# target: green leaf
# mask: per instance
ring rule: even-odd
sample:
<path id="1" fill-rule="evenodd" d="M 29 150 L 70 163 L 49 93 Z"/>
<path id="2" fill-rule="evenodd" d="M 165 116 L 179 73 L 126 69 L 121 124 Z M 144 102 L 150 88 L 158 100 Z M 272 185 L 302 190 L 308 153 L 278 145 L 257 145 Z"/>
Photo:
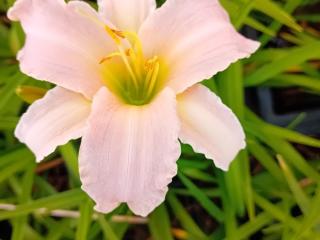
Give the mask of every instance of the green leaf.
<path id="1" fill-rule="evenodd" d="M 102 229 L 105 239 L 113 240 L 117 240 L 119 239 L 114 231 L 110 225 L 105 218 L 104 215 L 100 214 L 98 216 L 98 221 Z"/>
<path id="2" fill-rule="evenodd" d="M 78 223 L 76 235 L 76 239 L 79 240 L 87 240 L 88 236 L 88 230 L 92 221 L 93 207 L 94 204 L 93 203 L 91 199 L 87 198 L 81 205 L 80 210 L 80 217 L 78 221 Z"/>
<path id="3" fill-rule="evenodd" d="M 298 24 L 296 22 L 294 18 L 274 2 L 269 0 L 255 0 L 254 8 L 258 10 L 273 18 L 279 22 L 297 31 L 303 31 L 302 27 Z"/>
<path id="4" fill-rule="evenodd" d="M 27 161 L 33 159 L 34 159 L 33 154 L 27 148 L 23 147 L 21 148 L 17 148 L 9 151 L 3 152 L 1 152 L 0 157 L 0 169 L 11 164 L 15 162 L 20 162 L 22 158 L 22 161 Z"/>
<path id="5" fill-rule="evenodd" d="M 17 122 L 18 124 L 19 118 L 15 117 L 6 117 L 0 116 L 0 130 L 13 130 L 16 126 Z"/>
<path id="6" fill-rule="evenodd" d="M 3 113 L 6 107 L 10 106 L 10 102 L 15 95 L 15 91 L 17 87 L 18 86 L 22 84 L 26 81 L 27 81 L 28 77 L 20 73 L 16 73 L 16 74 L 8 79 L 7 83 L 4 87 L 0 89 L 0 94 L 1 98 L 0 105 L 0 114 L 4 114 Z"/>
<path id="7" fill-rule="evenodd" d="M 63 208 L 75 206 L 82 202 L 87 196 L 79 189 L 74 189 L 68 191 L 51 196 L 33 201 L 33 202 L 22 204 L 17 206 L 15 210 L 9 211 L 0 211 L 0 220 L 8 219 L 20 216 L 24 216 L 33 212 L 37 212 L 37 210 L 43 212 L 43 207 L 47 210 L 51 210 L 59 208 Z"/>
<path id="8" fill-rule="evenodd" d="M 266 199 L 262 197 L 256 193 L 254 193 L 254 198 L 258 206 L 259 206 L 265 211 L 271 215 L 278 220 L 283 222 L 290 221 L 290 225 L 294 228 L 298 226 L 299 226 L 297 222 L 297 221 L 290 217 L 279 207 L 278 206 L 271 203 Z"/>
<path id="9" fill-rule="evenodd" d="M 256 116 L 249 110 L 247 108 L 246 113 L 246 115 L 249 120 L 250 118 L 250 121 L 245 121 L 244 124 L 246 126 L 246 130 L 251 131 L 249 132 L 255 133 L 260 132 L 269 136 L 273 136 L 275 137 L 284 139 L 293 142 L 313 147 L 317 147 L 320 148 L 320 140 L 307 136 L 295 131 L 288 129 L 269 124 L 263 121 Z"/>
<path id="10" fill-rule="evenodd" d="M 72 142 L 71 142 L 59 147 L 59 150 L 66 163 L 70 177 L 70 182 L 72 186 L 80 186 L 80 180 L 78 164 L 78 154 Z"/>
<path id="11" fill-rule="evenodd" d="M 68 230 L 72 230 L 70 228 L 70 219 L 63 219 L 58 222 L 54 222 L 54 225 L 51 221 L 50 224 L 50 230 L 48 234 L 45 239 L 48 240 L 56 240 L 63 239 L 63 237 L 64 233 Z"/>
<path id="12" fill-rule="evenodd" d="M 191 235 L 190 239 L 197 240 L 204 240 L 208 239 L 207 237 L 198 226 L 194 221 L 192 218 L 184 208 L 183 206 L 176 197 L 172 191 L 170 191 L 167 196 L 167 199 L 170 205 L 173 212 L 180 222 L 180 223 L 187 232 Z"/>
<path id="13" fill-rule="evenodd" d="M 320 81 L 318 78 L 310 77 L 305 75 L 291 74 L 282 74 L 275 77 L 271 80 L 266 83 L 275 84 L 286 84 L 283 86 L 292 86 L 290 85 L 298 86 L 310 89 L 315 91 L 320 92 Z"/>
<path id="14" fill-rule="evenodd" d="M 170 220 L 165 206 L 166 205 L 162 204 L 149 216 L 149 228 L 153 239 L 156 240 L 173 240 L 173 238 L 171 232 Z"/>
<path id="15" fill-rule="evenodd" d="M 320 182 L 320 174 L 309 164 L 307 162 L 301 155 L 298 151 L 287 142 L 281 139 L 276 138 L 272 137 L 268 137 L 264 136 L 263 138 L 266 143 L 274 149 L 274 151 L 280 154 L 293 166 L 299 171 L 303 173 L 307 176 L 318 182 Z"/>
<path id="16" fill-rule="evenodd" d="M 320 42 L 313 42 L 298 48 L 292 49 L 294 50 L 288 49 L 286 53 L 283 57 L 276 59 L 270 63 L 263 66 L 252 73 L 245 78 L 245 82 L 246 86 L 254 86 L 262 83 L 268 80 L 285 71 L 290 67 L 297 65 L 309 60 L 320 57 Z"/>
<path id="17" fill-rule="evenodd" d="M 269 224 L 273 219 L 270 215 L 270 214 L 264 212 L 262 213 L 261 213 L 257 216 L 251 221 L 249 221 L 242 225 L 238 227 L 237 231 L 235 235 L 237 236 L 239 240 L 244 240 L 249 239 L 250 235 L 251 236 L 258 231 L 263 227 Z"/>
<path id="18" fill-rule="evenodd" d="M 320 199 L 320 189 L 318 185 L 317 191 L 315 195 L 312 200 L 310 207 L 310 212 L 306 215 L 305 216 L 301 223 L 301 225 L 299 229 L 297 229 L 296 234 L 292 239 L 293 240 L 297 240 L 302 239 L 301 236 L 302 236 L 311 229 L 317 224 L 319 223 L 320 215 L 319 216 L 320 208 L 320 203 L 319 205 Z"/>
<path id="19" fill-rule="evenodd" d="M 15 22 L 14 24 L 13 22 L 11 29 L 10 28 L 9 41 L 10 47 L 13 54 L 16 55 L 21 48 L 23 44 L 24 39 L 24 35 L 20 24 Z"/>
<path id="20" fill-rule="evenodd" d="M 262 165 L 272 176 L 280 182 L 284 181 L 284 178 L 282 174 L 281 170 L 276 163 L 275 160 L 263 146 L 256 141 L 251 138 L 247 141 L 248 143 L 248 148 L 250 152 Z"/>
<path id="21" fill-rule="evenodd" d="M 301 3 L 305 2 L 305 0 L 287 0 L 284 5 L 283 10 L 287 12 L 288 14 L 292 13 L 295 9 L 301 5 Z M 279 31 L 282 25 L 282 23 L 277 21 L 274 21 L 268 28 L 271 30 L 275 32 Z M 264 35 L 259 39 L 263 47 L 264 46 L 265 46 L 271 38 L 271 37 L 267 35 Z"/>
<path id="22" fill-rule="evenodd" d="M 303 191 L 299 185 L 299 184 L 291 170 L 284 160 L 281 155 L 279 155 L 277 156 L 281 167 L 283 171 L 284 175 L 291 190 L 297 202 L 297 203 L 304 214 L 306 215 L 311 209 L 309 209 L 309 200 L 306 195 Z"/>
<path id="23" fill-rule="evenodd" d="M 196 180 L 199 180 L 205 182 L 209 182 L 213 183 L 216 182 L 216 179 L 211 175 L 201 171 L 197 169 L 193 169 L 189 168 L 189 169 L 182 170 L 183 174 L 187 176 Z"/>
<path id="24" fill-rule="evenodd" d="M 255 3 L 256 0 L 244 0 L 244 1 L 241 5 L 241 7 L 238 13 L 236 20 L 234 21 L 234 25 L 238 30 L 241 29 L 242 26 L 253 7 Z"/>
<path id="25" fill-rule="evenodd" d="M 34 177 L 34 175 L 35 163 L 33 163 L 28 166 L 22 180 L 22 193 L 19 197 L 19 203 L 26 203 L 31 199 L 31 195 Z M 28 218 L 24 216 L 14 219 L 13 220 L 13 227 L 12 240 L 23 240 L 25 235 L 26 230 L 28 223 L 27 224 Z"/>
<path id="26" fill-rule="evenodd" d="M 194 184 L 186 177 L 181 173 L 178 173 L 178 175 L 180 179 L 183 183 L 190 191 L 192 196 L 199 201 L 199 204 L 205 209 L 206 209 L 209 214 L 220 222 L 224 221 L 223 220 L 223 213 L 206 195 Z"/>
<path id="27" fill-rule="evenodd" d="M 13 162 L 7 166 L 0 170 L 0 183 L 8 178 L 15 173 L 20 171 L 27 167 L 29 165 L 34 163 L 34 158 L 32 157 L 33 158 L 20 159 L 20 161 L 17 161 Z"/>
<path id="28" fill-rule="evenodd" d="M 246 24 L 251 27 L 257 30 L 258 31 L 259 31 L 270 36 L 274 37 L 276 36 L 276 32 L 271 30 L 271 29 L 265 26 L 261 23 L 253 18 L 249 17 L 248 16 L 245 20 L 245 24 Z"/>
<path id="29" fill-rule="evenodd" d="M 301 14 L 300 16 L 300 14 L 296 16 L 297 21 L 298 20 L 301 20 L 310 22 L 314 22 L 316 23 L 320 22 L 320 14 Z"/>

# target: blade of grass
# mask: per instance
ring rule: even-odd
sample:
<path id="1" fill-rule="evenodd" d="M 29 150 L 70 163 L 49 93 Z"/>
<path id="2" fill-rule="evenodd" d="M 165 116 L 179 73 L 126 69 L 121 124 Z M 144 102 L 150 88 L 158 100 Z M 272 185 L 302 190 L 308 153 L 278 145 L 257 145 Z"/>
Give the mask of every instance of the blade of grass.
<path id="1" fill-rule="evenodd" d="M 173 237 L 171 233 L 171 226 L 169 217 L 166 208 L 164 204 L 162 204 L 150 215 L 149 219 L 149 223 L 148 223 L 151 234 L 153 239 L 156 240 L 173 240 Z"/>
<path id="2" fill-rule="evenodd" d="M 31 193 L 33 184 L 34 176 L 35 163 L 33 163 L 28 166 L 23 177 L 22 182 L 22 191 L 21 196 L 17 197 L 19 198 L 19 203 L 26 203 L 30 201 L 31 197 Z M 25 235 L 25 230 L 28 223 L 27 222 L 28 218 L 25 216 L 21 217 L 20 217 L 13 220 L 13 225 L 12 240 L 23 240 Z"/>
<path id="3" fill-rule="evenodd" d="M 284 56 L 275 60 L 270 63 L 263 66 L 252 73 L 245 78 L 245 86 L 254 86 L 262 83 L 268 80 L 282 72 L 286 71 L 290 67 L 300 64 L 306 61 L 311 59 L 320 57 L 320 42 L 314 42 L 292 50 L 288 49 Z"/>
<path id="4" fill-rule="evenodd" d="M 18 161 L 14 162 L 11 164 L 10 164 L 4 168 L 0 171 L 0 183 L 8 178 L 15 173 L 20 171 L 24 169 L 27 166 L 33 163 L 34 161 L 34 159 L 32 158 L 28 158 Z"/>
<path id="5" fill-rule="evenodd" d="M 219 189 L 215 188 L 202 188 L 202 190 L 208 197 L 213 198 L 220 197 L 221 193 L 221 191 Z M 188 189 L 175 188 L 171 188 L 171 192 L 172 190 L 175 194 L 180 195 L 187 196 L 191 196 L 191 194 Z"/>
<path id="6" fill-rule="evenodd" d="M 268 137 L 270 136 L 266 137 L 263 137 L 265 142 L 274 149 L 274 151 L 278 153 L 284 157 L 287 161 L 299 171 L 303 173 L 317 182 L 320 182 L 320 174 L 309 164 L 306 161 L 297 150 L 293 147 L 287 142 L 283 140 L 273 137 Z"/>
<path id="7" fill-rule="evenodd" d="M 15 117 L 6 117 L 0 116 L 0 130 L 13 130 L 16 126 L 16 125 L 18 122 L 19 118 Z"/>
<path id="8" fill-rule="evenodd" d="M 254 5 L 255 9 L 259 10 L 260 11 L 273 18 L 279 22 L 297 31 L 302 31 L 302 27 L 298 24 L 296 22 L 294 18 L 279 6 L 274 2 L 273 1 L 265 0 L 256 0 Z"/>
<path id="9" fill-rule="evenodd" d="M 259 129 L 257 128 L 250 132 L 262 141 L 266 143 L 268 145 L 276 152 L 280 154 L 291 163 L 292 167 L 293 166 L 299 171 L 303 173 L 307 176 L 318 182 L 320 181 L 320 174 L 310 166 L 297 150 L 293 147 L 286 141 L 276 137 L 271 133 L 263 132 L 261 131 L 262 127 Z M 247 130 L 250 130 L 250 126 L 246 124 L 247 128 Z"/>
<path id="10" fill-rule="evenodd" d="M 263 227 L 267 225 L 274 220 L 273 219 L 268 213 L 264 212 L 262 213 L 261 213 L 257 216 L 251 221 L 249 221 L 238 227 L 237 231 L 235 235 L 239 237 L 238 238 L 239 240 L 243 240 L 250 239 L 250 235 L 251 236 L 258 231 Z"/>
<path id="11" fill-rule="evenodd" d="M 0 153 L 0 169 L 4 167 L 17 161 L 21 161 L 22 158 L 25 158 L 24 161 L 28 160 L 26 159 L 30 159 L 30 160 L 34 158 L 32 153 L 27 148 L 23 147 L 22 148 L 18 148 Z"/>
<path id="12" fill-rule="evenodd" d="M 11 98 L 15 96 L 15 89 L 20 85 L 27 81 L 28 77 L 18 72 L 16 74 L 7 80 L 7 84 L 2 88 L 1 87 L 0 94 L 1 98 L 0 105 L 0 115 L 4 113 L 6 108 L 11 105 L 10 104 Z"/>
<path id="13" fill-rule="evenodd" d="M 63 239 L 64 232 L 70 227 L 70 219 L 63 219 L 57 223 L 53 224 L 55 225 L 50 224 L 51 226 L 51 227 L 47 236 L 46 235 L 46 240 L 56 240 Z"/>
<path id="14" fill-rule="evenodd" d="M 256 29 L 256 30 L 261 32 L 269 36 L 274 37 L 276 36 L 276 32 L 273 31 L 258 21 L 253 18 L 249 17 L 247 17 L 244 22 L 247 25 L 254 29 Z"/>
<path id="15" fill-rule="evenodd" d="M 198 240 L 203 240 L 207 239 L 207 237 L 198 226 L 194 221 L 187 211 L 185 210 L 183 206 L 176 197 L 174 193 L 171 191 L 167 194 L 167 199 L 170 205 L 173 212 L 180 222 L 180 223 L 188 233 L 195 237 L 191 238 L 194 240 L 200 239 Z"/>
<path id="16" fill-rule="evenodd" d="M 290 14 L 298 7 L 300 6 L 303 1 L 304 0 L 287 0 L 283 9 L 289 14 Z M 268 28 L 273 31 L 277 32 L 281 27 L 282 25 L 282 23 L 277 21 L 273 21 L 271 25 Z M 259 40 L 261 42 L 262 46 L 265 46 L 271 38 L 270 36 L 266 35 L 262 35 Z"/>
<path id="17" fill-rule="evenodd" d="M 299 225 L 296 220 L 288 216 L 287 215 L 281 208 L 276 205 L 271 203 L 267 200 L 256 193 L 254 193 L 254 197 L 255 201 L 259 207 L 260 207 L 266 212 L 273 216 L 276 219 L 282 222 L 290 221 L 290 225 L 291 225 L 293 229 L 296 229 Z"/>
<path id="18" fill-rule="evenodd" d="M 250 121 L 245 121 L 244 124 L 245 125 L 247 130 L 251 132 L 261 132 L 268 135 L 271 135 L 278 138 L 285 139 L 292 142 L 319 148 L 320 146 L 320 140 L 304 135 L 292 130 L 285 128 L 280 127 L 273 125 L 267 123 L 258 118 L 251 110 L 247 109 L 246 112 L 246 116 L 249 120 Z"/>
<path id="19" fill-rule="evenodd" d="M 290 85 L 293 85 L 302 87 L 310 89 L 316 91 L 320 92 L 320 80 L 316 78 L 310 77 L 305 75 L 289 74 L 282 74 L 275 77 L 275 78 L 270 81 L 266 82 L 269 83 L 278 83 L 278 82 Z"/>
<path id="20" fill-rule="evenodd" d="M 255 3 L 255 0 L 245 0 L 242 5 L 239 12 L 238 13 L 237 19 L 234 21 L 234 25 L 239 31 L 243 25 L 245 21 L 245 20 L 249 14 L 253 7 Z"/>
<path id="21" fill-rule="evenodd" d="M 244 150 L 240 152 L 239 156 L 244 166 L 244 175 L 243 173 L 244 181 L 244 187 L 245 201 L 248 213 L 249 218 L 250 220 L 254 219 L 255 215 L 255 206 L 253 198 L 252 188 L 251 181 L 252 183 L 250 168 L 250 162 L 248 152 L 247 150 Z"/>
<path id="22" fill-rule="evenodd" d="M 231 65 L 227 70 L 222 73 L 218 75 L 218 83 L 220 96 L 223 100 L 223 102 L 229 106 L 241 120 L 244 114 L 244 96 L 243 77 L 242 79 L 243 73 L 243 67 L 240 61 Z"/>
<path id="23" fill-rule="evenodd" d="M 87 198 L 84 202 L 85 203 L 81 203 L 80 212 L 80 217 L 78 221 L 78 224 L 76 234 L 76 239 L 79 240 L 86 240 L 88 236 L 88 230 L 90 226 L 92 219 L 93 209 L 93 205 L 94 205 L 91 199 Z"/>
<path id="24" fill-rule="evenodd" d="M 286 163 L 281 155 L 277 155 L 278 160 L 288 184 L 298 205 L 302 211 L 305 215 L 308 214 L 309 210 L 309 200 L 305 193 L 304 193 L 295 177 L 290 168 Z"/>
<path id="25" fill-rule="evenodd" d="M 178 160 L 178 164 L 179 170 L 192 169 L 206 170 L 212 163 L 209 161 L 199 161 L 198 159 L 194 160 L 190 159 L 185 159 L 182 157 Z"/>
<path id="26" fill-rule="evenodd" d="M 81 189 L 74 189 L 68 191 L 51 196 L 33 201 L 33 202 L 22 204 L 17 206 L 15 210 L 9 211 L 0 211 L 0 220 L 8 219 L 22 216 L 35 212 L 40 209 L 42 212 L 44 207 L 47 210 L 51 210 L 59 208 L 70 207 L 75 206 L 82 202 L 83 200 L 86 196 L 82 191 Z"/>
<path id="27" fill-rule="evenodd" d="M 100 225 L 104 235 L 105 239 L 114 240 L 119 240 L 119 239 L 114 231 L 106 219 L 105 219 L 104 215 L 100 214 L 98 216 L 98 221 Z"/>
<path id="28" fill-rule="evenodd" d="M 188 169 L 182 170 L 183 174 L 187 176 L 196 180 L 199 180 L 204 182 L 215 183 L 216 181 L 216 179 L 212 176 L 209 174 L 208 174 L 196 169 L 192 169 L 190 168 Z"/>
<path id="29" fill-rule="evenodd" d="M 193 197 L 198 200 L 199 204 L 213 217 L 217 220 L 217 221 L 222 222 L 224 217 L 223 218 L 223 213 L 204 193 L 193 183 L 186 177 L 181 173 L 177 173 L 179 178 L 182 182 L 190 191 Z"/>
<path id="30" fill-rule="evenodd" d="M 242 119 L 244 112 L 244 96 L 243 77 L 243 68 L 241 63 L 238 62 L 231 65 L 227 70 L 222 73 L 218 75 L 218 80 L 219 92 L 222 98 L 224 103 L 230 107 L 238 117 L 238 118 Z M 232 163 L 228 172 L 226 172 L 225 177 L 226 185 L 231 205 L 240 216 L 243 216 L 245 212 L 245 204 L 247 200 L 245 193 L 240 189 L 244 186 L 247 189 L 251 188 L 246 186 L 245 185 L 250 183 L 243 181 L 246 179 L 245 174 L 247 177 L 247 169 L 245 169 L 245 164 L 238 155 Z"/>
<path id="31" fill-rule="evenodd" d="M 272 176 L 280 182 L 283 182 L 284 180 L 281 170 L 276 163 L 274 159 L 263 146 L 256 141 L 251 138 L 247 141 L 248 143 L 248 148 L 250 152 L 262 165 Z"/>
<path id="32" fill-rule="evenodd" d="M 318 222 L 320 218 L 319 211 L 320 213 L 320 203 L 319 205 L 320 199 L 320 189 L 318 185 L 317 191 L 311 202 L 309 214 L 305 215 L 304 219 L 302 220 L 300 228 L 296 231 L 296 235 L 291 239 L 293 240 L 297 240 L 301 239 L 301 235 L 302 236 L 318 223 Z"/>
<path id="33" fill-rule="evenodd" d="M 226 239 L 231 240 L 236 239 L 236 235 L 237 222 L 235 214 L 236 213 L 234 208 L 229 206 L 231 206 L 230 197 L 227 193 L 227 189 L 226 184 L 224 173 L 220 170 L 215 168 L 215 172 L 218 180 L 218 185 L 221 190 L 221 197 L 223 209 L 225 216 L 225 221 L 224 219 L 225 227 L 224 225 L 225 231 L 225 235 Z"/>
<path id="34" fill-rule="evenodd" d="M 320 22 L 320 14 L 301 14 L 300 16 L 300 14 L 296 16 L 297 21 L 298 20 L 301 20 L 310 22 L 314 22 L 316 23 Z"/>
<path id="35" fill-rule="evenodd" d="M 81 185 L 80 180 L 78 164 L 78 154 L 72 142 L 70 142 L 58 148 L 62 156 L 66 163 L 66 164 L 70 177 L 69 181 L 70 181 L 71 186 L 73 186 L 77 187 Z"/>

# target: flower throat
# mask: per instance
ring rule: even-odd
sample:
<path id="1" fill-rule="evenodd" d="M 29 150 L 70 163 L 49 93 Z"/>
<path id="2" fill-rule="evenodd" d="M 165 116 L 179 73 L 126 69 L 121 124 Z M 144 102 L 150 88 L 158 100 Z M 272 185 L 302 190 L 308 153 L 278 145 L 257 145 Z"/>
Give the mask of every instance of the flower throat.
<path id="1" fill-rule="evenodd" d="M 132 32 L 120 31 L 112 29 L 104 24 L 104 28 L 107 33 L 113 40 L 117 46 L 117 50 L 100 60 L 99 64 L 102 65 L 104 78 L 104 82 L 108 88 L 112 91 L 126 103 L 132 105 L 144 105 L 149 103 L 163 87 L 165 78 L 167 74 L 167 69 L 162 61 L 156 56 L 146 59 L 143 53 L 141 41 L 136 34 Z"/>

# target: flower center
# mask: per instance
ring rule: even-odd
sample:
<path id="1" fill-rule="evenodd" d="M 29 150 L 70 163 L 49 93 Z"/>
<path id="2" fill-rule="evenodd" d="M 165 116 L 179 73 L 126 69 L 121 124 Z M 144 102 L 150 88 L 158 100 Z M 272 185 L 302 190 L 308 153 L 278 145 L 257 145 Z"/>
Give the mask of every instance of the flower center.
<path id="1" fill-rule="evenodd" d="M 140 40 L 136 33 L 115 30 L 105 25 L 104 27 L 107 33 L 114 41 L 117 47 L 117 51 L 112 53 L 100 60 L 99 64 L 102 65 L 103 76 L 104 82 L 108 88 L 126 103 L 132 105 L 143 105 L 148 104 L 163 87 L 164 85 L 164 80 L 167 76 L 168 70 L 163 61 L 157 56 L 147 59 L 145 57 L 143 53 L 141 41 Z"/>

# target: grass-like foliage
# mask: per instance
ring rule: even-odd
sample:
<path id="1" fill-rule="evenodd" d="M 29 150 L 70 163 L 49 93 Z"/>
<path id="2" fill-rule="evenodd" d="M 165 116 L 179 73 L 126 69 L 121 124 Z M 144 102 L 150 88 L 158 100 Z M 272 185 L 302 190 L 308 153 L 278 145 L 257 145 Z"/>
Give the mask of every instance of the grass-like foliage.
<path id="1" fill-rule="evenodd" d="M 216 92 L 241 120 L 247 136 L 247 148 L 239 154 L 228 172 L 223 172 L 215 168 L 212 163 L 201 155 L 194 153 L 189 146 L 182 146 L 182 155 L 178 162 L 179 172 L 171 185 L 166 201 L 146 219 L 133 216 L 126 206 L 122 206 L 106 216 L 93 212 L 93 203 L 80 188 L 77 157 L 79 143 L 75 141 L 61 147 L 40 164 L 36 164 L 32 153 L 15 139 L 13 132 L 21 114 L 29 105 L 15 93 L 22 86 L 31 86 L 49 89 L 52 85 L 29 78 L 20 72 L 15 56 L 19 49 L 23 46 L 24 36 L 19 23 L 11 23 L 6 17 L 7 8 L 12 5 L 14 0 L 0 0 L 0 160 L 0 239 L 12 239 L 16 240 L 29 239 L 84 239 L 148 239 L 161 240 L 184 239 L 196 240 L 213 239 L 228 239 L 232 240 L 253 239 L 315 240 L 320 238 L 320 159 L 319 154 L 320 140 L 307 136 L 295 131 L 295 127 L 301 122 L 302 114 L 288 127 L 275 126 L 266 122 L 245 105 L 245 91 L 261 86 L 279 88 L 294 86 L 316 95 L 320 93 L 320 74 L 319 70 L 320 50 L 320 11 L 311 11 L 320 1 L 316 0 L 221 0 L 222 5 L 227 9 L 236 28 L 250 34 L 262 43 L 261 48 L 250 58 L 233 64 L 225 71 L 204 82 L 212 91 Z M 310 147 L 312 154 L 302 154 Z"/>

